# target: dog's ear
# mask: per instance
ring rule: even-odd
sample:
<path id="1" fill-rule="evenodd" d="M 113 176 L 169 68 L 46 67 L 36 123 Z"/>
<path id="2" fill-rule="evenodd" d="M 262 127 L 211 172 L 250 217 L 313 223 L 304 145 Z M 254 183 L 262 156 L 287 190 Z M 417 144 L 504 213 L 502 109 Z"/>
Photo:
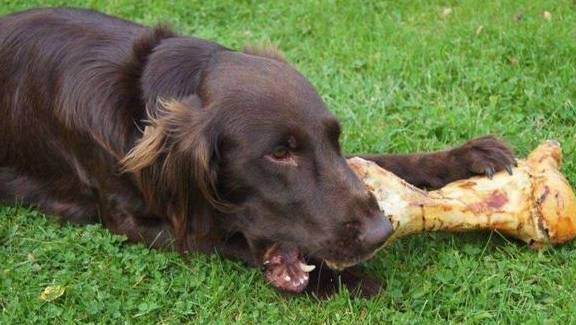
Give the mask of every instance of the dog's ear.
<path id="1" fill-rule="evenodd" d="M 216 115 L 212 110 L 203 107 L 200 99 L 196 96 L 191 96 L 181 100 L 161 100 L 153 107 L 148 109 L 148 122 L 141 138 L 121 162 L 124 170 L 133 174 L 146 203 L 153 213 L 163 214 L 170 220 L 176 240 L 176 246 L 183 254 L 193 247 L 199 248 L 211 235 L 213 223 L 211 208 L 226 211 L 232 210 L 231 206 L 222 201 L 217 193 L 218 159 L 218 146 L 219 129 L 214 121 Z"/>
<path id="2" fill-rule="evenodd" d="M 212 112 L 202 106 L 200 99 L 196 96 L 191 96 L 181 100 L 159 100 L 156 108 L 148 108 L 148 123 L 144 130 L 142 137 L 128 154 L 121 161 L 124 170 L 136 174 L 148 202 L 157 202 L 162 200 L 180 205 L 188 201 L 195 196 L 193 187 L 202 194 L 203 198 L 215 207 L 220 208 L 223 204 L 219 198 L 216 190 L 216 186 L 218 162 L 216 161 L 218 136 L 215 128 L 211 127 Z"/>

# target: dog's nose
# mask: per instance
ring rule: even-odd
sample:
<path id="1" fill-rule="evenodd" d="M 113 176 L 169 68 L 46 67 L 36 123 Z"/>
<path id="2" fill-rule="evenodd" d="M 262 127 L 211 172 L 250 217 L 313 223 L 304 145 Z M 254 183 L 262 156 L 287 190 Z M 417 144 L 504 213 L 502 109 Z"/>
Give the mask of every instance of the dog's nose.
<path id="1" fill-rule="evenodd" d="M 380 213 L 370 217 L 365 220 L 364 231 L 359 235 L 359 239 L 364 247 L 368 251 L 372 251 L 376 249 L 381 247 L 394 231 L 394 229 L 390 221 L 387 217 Z"/>

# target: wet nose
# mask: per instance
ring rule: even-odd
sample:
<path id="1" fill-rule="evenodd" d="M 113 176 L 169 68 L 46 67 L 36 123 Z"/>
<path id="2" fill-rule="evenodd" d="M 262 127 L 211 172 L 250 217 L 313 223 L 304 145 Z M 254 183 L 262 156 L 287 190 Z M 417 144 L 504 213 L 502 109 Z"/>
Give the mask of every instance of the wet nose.
<path id="1" fill-rule="evenodd" d="M 391 223 L 387 217 L 380 213 L 365 219 L 364 230 L 359 236 L 359 239 L 362 243 L 363 247 L 368 251 L 372 251 L 378 248 L 380 248 L 391 235 L 393 233 L 394 229 Z"/>

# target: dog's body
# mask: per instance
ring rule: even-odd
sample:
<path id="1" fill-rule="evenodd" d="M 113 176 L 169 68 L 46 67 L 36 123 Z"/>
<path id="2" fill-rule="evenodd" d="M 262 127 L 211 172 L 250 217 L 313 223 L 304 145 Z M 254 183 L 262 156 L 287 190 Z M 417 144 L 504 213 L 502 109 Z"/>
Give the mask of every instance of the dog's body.
<path id="1" fill-rule="evenodd" d="M 277 287 L 291 291 L 300 291 L 307 285 L 300 277 L 294 285 L 277 279 L 279 275 L 304 276 L 284 264 L 300 265 L 304 255 L 319 259 L 361 260 L 369 256 L 391 231 L 378 211 L 373 199 L 348 168 L 338 146 L 339 126 L 306 80 L 275 54 L 262 52 L 249 53 L 235 52 L 205 40 L 181 37 L 165 28 L 149 28 L 90 11 L 69 9 L 37 9 L 0 18 L 0 202 L 19 202 L 36 207 L 65 221 L 82 224 L 100 222 L 112 231 L 155 247 L 172 247 L 180 251 L 219 252 L 257 266 L 267 263 L 276 251 L 280 256 L 281 272 L 273 269 L 268 279 Z M 418 155 L 367 157 L 416 185 L 423 187 L 439 187 L 453 180 L 505 168 L 514 162 L 510 151 L 495 138 L 481 138 L 449 151 Z M 292 263 L 283 259 L 292 255 Z"/>

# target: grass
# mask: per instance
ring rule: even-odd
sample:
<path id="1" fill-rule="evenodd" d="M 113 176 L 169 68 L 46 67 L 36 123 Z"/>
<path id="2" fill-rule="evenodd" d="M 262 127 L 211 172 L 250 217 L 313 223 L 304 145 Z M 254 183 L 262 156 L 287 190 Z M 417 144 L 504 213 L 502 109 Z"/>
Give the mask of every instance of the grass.
<path id="1" fill-rule="evenodd" d="M 572 1 L 403 1 L 399 2 L 347 1 L 203 1 L 181 0 L 148 2 L 136 0 L 92 1 L 34 1 L 0 0 L 0 14 L 36 6 L 68 5 L 88 7 L 148 24 L 167 20 L 183 33 L 212 39 L 235 49 L 247 42 L 273 42 L 283 49 L 287 57 L 310 79 L 345 126 L 343 145 L 347 152 L 404 152 L 439 149 L 488 133 L 501 135 L 523 156 L 543 140 L 554 137 L 563 143 L 565 158 L 564 171 L 572 184 L 576 184 L 576 124 L 576 3 Z M 0 206 L 0 323 L 67 323 L 72 322 L 125 323 L 277 323 L 379 323 L 383 322 L 550 323 L 564 324 L 576 321 L 576 243 L 537 252 L 495 233 L 454 235 L 425 234 L 401 240 L 366 265 L 386 282 L 386 291 L 374 299 L 353 299 L 346 291 L 324 302 L 311 296 L 285 297 L 267 287 L 258 271 L 221 258 L 201 256 L 185 260 L 173 253 L 149 250 L 144 246 L 132 245 L 98 226 L 80 227 L 55 225 L 36 211 L 22 207 Z M 51 302 L 44 302 L 38 297 L 48 285 L 64 286 L 65 294 Z M 552 15 L 546 20 L 544 10 Z"/>

